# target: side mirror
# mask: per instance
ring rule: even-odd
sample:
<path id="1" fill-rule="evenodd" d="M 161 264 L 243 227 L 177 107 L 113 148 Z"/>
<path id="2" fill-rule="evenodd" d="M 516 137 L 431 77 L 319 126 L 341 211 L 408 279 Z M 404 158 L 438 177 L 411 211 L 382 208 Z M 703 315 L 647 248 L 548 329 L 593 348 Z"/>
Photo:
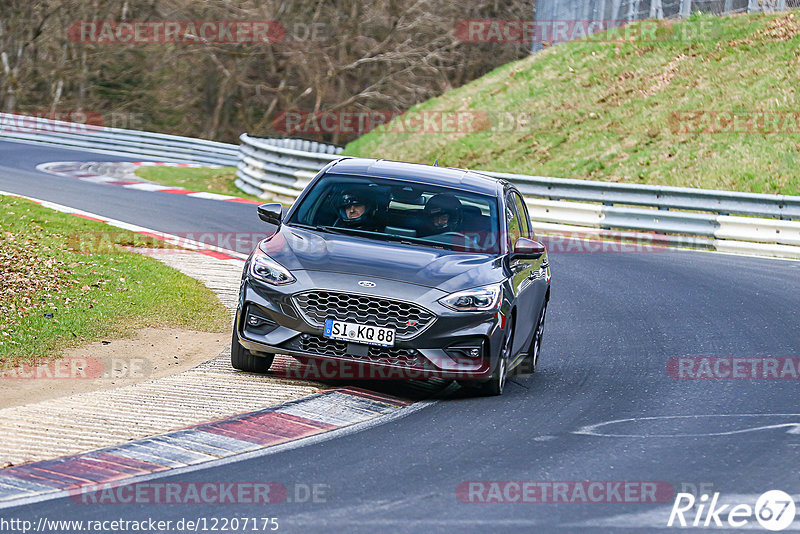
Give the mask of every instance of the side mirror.
<path id="1" fill-rule="evenodd" d="M 537 259 L 545 253 L 545 246 L 540 242 L 527 238 L 522 237 L 517 240 L 511 257 L 523 259 Z"/>
<path id="2" fill-rule="evenodd" d="M 283 213 L 283 206 L 279 203 L 270 203 L 268 204 L 263 204 L 258 206 L 258 214 L 260 219 L 265 222 L 278 226 L 281 224 Z"/>

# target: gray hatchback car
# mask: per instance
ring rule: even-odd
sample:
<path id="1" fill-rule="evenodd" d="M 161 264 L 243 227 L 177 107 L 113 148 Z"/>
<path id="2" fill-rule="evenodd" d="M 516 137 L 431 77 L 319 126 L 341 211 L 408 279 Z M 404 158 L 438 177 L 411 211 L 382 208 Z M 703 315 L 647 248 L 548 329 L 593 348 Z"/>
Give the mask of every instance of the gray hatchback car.
<path id="1" fill-rule="evenodd" d="M 433 377 L 452 379 L 490 395 L 502 394 L 508 373 L 516 368 L 533 373 L 539 357 L 550 290 L 550 271 L 545 246 L 536 240 L 522 196 L 512 183 L 465 170 L 371 159 L 343 158 L 327 165 L 305 189 L 285 216 L 281 204 L 264 204 L 257 209 L 261 219 L 278 227 L 274 234 L 260 242 L 245 264 L 234 328 L 231 359 L 234 368 L 252 372 L 268 372 L 276 354 L 286 354 L 314 367 L 320 379 L 410 379 Z"/>

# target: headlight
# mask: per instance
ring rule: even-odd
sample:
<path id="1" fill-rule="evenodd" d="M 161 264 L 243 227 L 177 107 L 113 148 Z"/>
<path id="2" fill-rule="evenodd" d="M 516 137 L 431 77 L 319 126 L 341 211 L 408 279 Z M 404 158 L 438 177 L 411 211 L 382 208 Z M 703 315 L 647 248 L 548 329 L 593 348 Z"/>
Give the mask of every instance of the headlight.
<path id="1" fill-rule="evenodd" d="M 272 259 L 268 256 L 257 250 L 251 261 L 250 265 L 249 274 L 254 278 L 272 285 L 284 285 L 292 283 L 296 281 L 295 277 L 284 267 Z"/>
<path id="2" fill-rule="evenodd" d="M 451 309 L 458 311 L 493 311 L 499 306 L 501 297 L 502 289 L 500 284 L 496 284 L 453 293 L 438 300 L 441 304 Z"/>

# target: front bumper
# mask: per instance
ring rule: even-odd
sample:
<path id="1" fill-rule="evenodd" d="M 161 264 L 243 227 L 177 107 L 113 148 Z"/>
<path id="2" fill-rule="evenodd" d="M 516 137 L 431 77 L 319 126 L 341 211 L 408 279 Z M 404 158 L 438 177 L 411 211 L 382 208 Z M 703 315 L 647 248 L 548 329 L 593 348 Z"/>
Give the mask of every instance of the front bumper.
<path id="1" fill-rule="evenodd" d="M 299 283 L 282 286 L 269 286 L 244 276 L 242 282 L 235 328 L 241 345 L 253 353 L 286 354 L 310 363 L 324 378 L 335 379 L 414 379 L 436 377 L 448 379 L 483 380 L 490 378 L 500 352 L 504 335 L 496 312 L 456 312 L 444 307 L 436 301 L 447 293 L 438 290 L 395 281 L 381 280 L 375 288 L 365 289 L 356 285 L 360 277 L 337 273 L 309 273 L 294 271 Z M 292 296 L 310 289 L 364 294 L 377 298 L 396 299 L 395 295 L 403 295 L 405 299 L 431 312 L 435 317 L 432 323 L 408 339 L 397 339 L 393 347 L 365 346 L 323 338 L 323 328 L 311 324 L 298 307 Z"/>

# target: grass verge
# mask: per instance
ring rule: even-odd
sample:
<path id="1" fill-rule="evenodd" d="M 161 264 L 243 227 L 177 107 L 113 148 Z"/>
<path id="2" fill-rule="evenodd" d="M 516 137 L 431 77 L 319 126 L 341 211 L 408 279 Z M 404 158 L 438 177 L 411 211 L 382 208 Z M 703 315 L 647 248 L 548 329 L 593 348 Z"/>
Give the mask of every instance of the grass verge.
<path id="1" fill-rule="evenodd" d="M 83 344 L 104 337 L 128 337 L 141 327 L 180 327 L 197 331 L 220 332 L 229 327 L 230 316 L 213 293 L 199 282 L 151 258 L 129 251 L 125 246 L 153 246 L 158 244 L 134 233 L 115 229 L 103 224 L 47 209 L 24 199 L 2 196 L 0 202 L 0 366 L 15 365 L 57 356 L 62 349 Z"/>
<path id="2" fill-rule="evenodd" d="M 800 108 L 797 95 L 800 76 L 800 12 L 790 11 L 778 14 L 758 14 L 723 17 L 696 15 L 685 21 L 644 21 L 621 33 L 633 37 L 620 39 L 620 33 L 565 43 L 501 67 L 479 79 L 412 108 L 411 112 L 451 113 L 468 112 L 490 120 L 477 120 L 465 128 L 443 126 L 439 132 L 415 133 L 398 118 L 350 143 L 344 154 L 427 163 L 438 162 L 448 166 L 569 178 L 733 190 L 760 193 L 800 194 Z M 430 130 L 435 130 L 438 116 L 434 114 Z"/>
<path id="3" fill-rule="evenodd" d="M 147 180 L 164 185 L 180 187 L 194 191 L 215 193 L 234 196 L 259 201 L 264 201 L 258 197 L 244 192 L 234 185 L 236 167 L 209 168 L 205 167 L 178 167 L 144 166 L 136 170 L 136 175 Z"/>

